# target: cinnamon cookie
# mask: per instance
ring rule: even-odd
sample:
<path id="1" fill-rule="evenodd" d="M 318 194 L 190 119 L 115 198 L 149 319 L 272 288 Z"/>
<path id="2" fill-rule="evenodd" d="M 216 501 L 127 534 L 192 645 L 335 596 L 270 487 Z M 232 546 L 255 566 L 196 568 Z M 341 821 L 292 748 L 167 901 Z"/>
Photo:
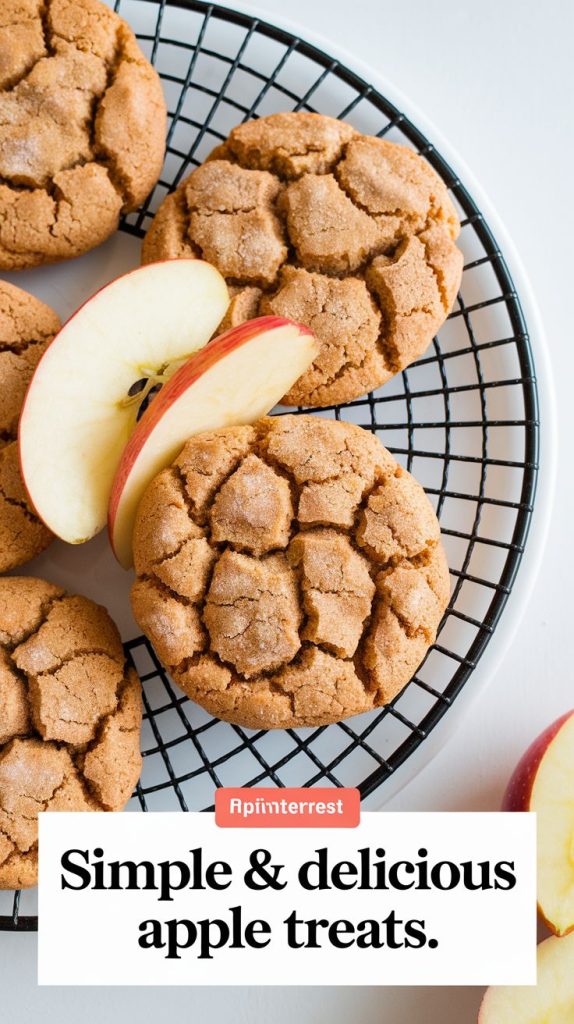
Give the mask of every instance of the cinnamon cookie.
<path id="1" fill-rule="evenodd" d="M 59 318 L 50 308 L 31 295 L 5 282 L 0 280 L 0 572 L 6 572 L 28 561 L 46 548 L 53 538 L 52 534 L 36 516 L 30 504 L 20 473 L 17 440 L 18 420 L 25 393 L 35 368 L 46 347 L 60 327 Z"/>
<path id="2" fill-rule="evenodd" d="M 100 244 L 117 229 L 120 214 L 134 209 L 143 201 L 159 177 L 165 148 L 166 109 L 159 78 L 140 50 L 128 25 L 99 0 L 3 0 L 0 16 L 0 267 L 11 269 L 30 267 L 76 256 Z"/>
<path id="3" fill-rule="evenodd" d="M 60 588 L 39 579 L 18 577 L 0 579 L 0 888 L 20 888 L 37 884 L 38 811 L 96 811 L 121 809 L 128 802 L 140 773 L 141 686 L 134 670 L 127 669 L 119 634 L 105 609 L 82 597 L 66 595 Z"/>
<path id="4" fill-rule="evenodd" d="M 287 405 L 321 406 L 347 402 L 385 383 L 424 352 L 454 304 L 462 273 L 462 254 L 454 243 L 461 227 L 444 183 L 424 159 L 406 147 L 356 132 L 350 125 L 322 115 L 296 112 L 272 115 L 236 126 L 226 141 L 163 202 L 143 243 L 143 261 L 199 256 L 215 265 L 231 285 L 232 299 L 223 329 L 266 312 L 287 317 L 310 326 L 323 346 L 316 360 L 282 400 Z"/>
<path id="5" fill-rule="evenodd" d="M 140 503 L 134 534 L 134 558 L 137 576 L 132 592 L 133 615 L 180 687 L 213 715 L 253 729 L 324 725 L 388 703 L 406 685 L 432 643 L 449 598 L 449 576 L 436 515 L 422 488 L 371 434 L 354 425 L 310 416 L 282 416 L 202 434 L 190 439 L 177 459 L 152 482 Z"/>

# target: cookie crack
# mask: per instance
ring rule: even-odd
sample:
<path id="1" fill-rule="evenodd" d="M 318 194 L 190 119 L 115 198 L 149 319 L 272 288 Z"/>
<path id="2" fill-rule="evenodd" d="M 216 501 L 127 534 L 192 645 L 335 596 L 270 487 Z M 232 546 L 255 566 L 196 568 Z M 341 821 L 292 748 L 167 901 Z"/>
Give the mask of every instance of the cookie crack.
<path id="1" fill-rule="evenodd" d="M 347 358 L 344 364 L 332 375 L 327 377 L 309 392 L 309 398 L 313 399 L 316 394 L 326 387 L 329 387 L 346 376 L 350 370 L 362 370 L 371 356 L 371 351 L 367 351 L 361 360 L 357 361 Z M 343 350 L 345 357 L 347 354 L 347 348 L 343 345 Z M 393 368 L 387 364 L 387 360 L 384 353 L 382 353 L 388 368 Z M 309 404 L 313 404 L 312 400 Z"/>
<path id="2" fill-rule="evenodd" d="M 105 811 L 109 809 L 103 804 L 95 790 L 84 775 L 82 768 L 78 762 L 77 757 L 76 758 L 70 750 L 70 754 L 75 771 L 75 778 L 79 785 L 88 804 L 92 803 L 97 805 L 98 809 Z"/>
<path id="3" fill-rule="evenodd" d="M 206 600 L 205 604 L 212 604 L 218 607 L 229 607 L 234 608 L 239 607 L 244 603 L 251 603 L 258 604 L 262 595 L 268 595 L 276 599 L 281 600 L 283 594 L 267 589 L 262 588 L 257 590 L 257 595 L 253 597 L 246 595 L 242 595 L 231 601 L 219 601 L 211 597 Z M 253 620 L 256 621 L 266 621 L 263 619 Z"/>
<path id="4" fill-rule="evenodd" d="M 290 705 L 290 709 L 292 716 L 295 716 L 296 710 L 295 691 L 286 689 L 279 680 L 269 678 L 268 683 L 270 692 L 282 695 L 288 698 Z"/>
<path id="5" fill-rule="evenodd" d="M 421 238 L 425 249 L 425 261 L 427 266 L 434 276 L 436 283 L 439 297 L 443 312 L 447 315 L 449 311 L 450 307 L 449 297 L 447 291 L 444 274 L 441 271 L 431 260 L 428 254 L 428 244 L 425 240 Z"/>
<path id="6" fill-rule="evenodd" d="M 393 308 L 383 302 L 380 296 L 369 283 L 368 276 L 364 275 L 363 279 L 368 292 L 376 308 L 381 312 L 381 330 L 377 339 L 377 347 L 382 355 L 386 365 L 391 373 L 396 374 L 403 368 L 404 360 L 394 338 L 395 331 L 392 322 L 395 312 Z"/>
<path id="7" fill-rule="evenodd" d="M 212 540 L 209 518 L 209 514 L 221 490 L 239 468 L 244 458 L 243 453 L 238 453 L 231 468 L 218 480 L 205 498 L 205 504 L 207 508 L 206 514 L 194 507 L 193 502 L 188 492 L 185 474 L 179 465 L 175 464 L 171 466 L 179 479 L 183 499 L 186 505 L 189 517 L 195 525 L 205 530 L 205 536 L 216 551 L 221 549 L 221 544 Z M 212 474 L 194 466 L 193 472 L 203 477 L 209 478 Z M 259 441 L 255 440 L 250 446 L 249 454 L 259 454 L 257 445 Z M 259 456 L 264 461 L 263 456 Z"/>
<path id="8" fill-rule="evenodd" d="M 432 638 L 432 632 L 422 626 L 418 627 L 413 627 L 409 620 L 396 609 L 391 600 L 387 599 L 385 594 L 381 602 L 383 607 L 387 608 L 397 621 L 408 639 L 412 639 L 418 637 L 422 638 L 430 645 Z"/>
<path id="9" fill-rule="evenodd" d="M 224 627 L 219 626 L 217 632 L 217 639 L 226 641 L 238 639 L 252 631 L 257 624 L 266 625 L 270 619 L 267 615 L 258 613 L 258 607 L 263 596 L 268 595 L 277 603 L 274 609 L 273 622 L 283 629 L 287 629 L 292 625 L 288 612 L 288 599 L 284 593 L 262 587 L 257 589 L 255 596 L 241 595 L 231 601 L 223 601 L 215 599 L 207 593 L 201 608 L 200 617 L 207 636 L 211 636 L 206 620 L 206 614 L 210 608 L 230 608 L 238 610 L 254 609 L 254 613 L 250 617 L 244 628 L 238 630 L 234 633 L 227 632 Z M 258 676 L 264 671 L 275 671 L 283 665 L 290 663 L 282 657 L 275 666 L 266 670 L 257 669 L 253 674 L 241 671 L 234 665 L 234 671 L 244 678 L 249 679 L 254 674 Z M 299 624 L 298 630 L 299 648 L 302 641 Z M 301 613 L 305 609 L 301 604 Z"/>
<path id="10" fill-rule="evenodd" d="M 440 545 L 440 539 L 436 539 L 428 542 L 424 550 L 416 555 L 409 559 L 411 565 L 416 569 L 428 568 L 432 563 L 433 556 Z M 430 578 L 425 575 L 427 584 L 439 603 L 441 603 L 441 594 L 436 581 L 435 577 L 431 574 Z"/>
<path id="11" fill-rule="evenodd" d="M 123 665 L 119 662 L 104 648 L 91 647 L 80 648 L 67 655 L 59 659 L 57 665 L 50 669 L 36 673 L 25 673 L 28 679 L 38 680 L 43 677 L 49 677 L 58 673 L 61 669 L 77 660 L 94 655 L 105 657 L 111 663 L 118 666 L 119 671 L 123 671 Z"/>
<path id="12" fill-rule="evenodd" d="M 375 549 L 369 544 L 359 541 L 359 546 L 378 567 L 383 571 L 388 568 L 393 568 L 404 562 L 412 563 L 416 569 L 415 563 L 419 556 L 428 550 L 434 542 L 429 538 L 426 539 L 424 547 L 411 556 L 401 542 L 396 528 L 392 522 L 386 522 L 385 525 L 391 535 L 392 541 L 399 550 L 384 561 L 380 561 Z"/>
<path id="13" fill-rule="evenodd" d="M 350 474 L 354 474 L 364 479 L 360 471 L 355 458 L 347 440 L 345 440 L 344 446 L 339 450 L 331 453 L 333 458 L 350 455 L 351 459 L 349 466 L 341 466 L 338 472 L 322 475 L 319 481 L 304 481 L 299 485 L 293 473 L 288 471 L 270 452 L 266 444 L 266 438 L 262 438 L 261 443 L 262 447 L 257 453 L 274 470 L 283 470 L 292 481 L 296 491 L 296 497 L 300 498 L 302 490 L 307 483 L 330 483 L 343 479 Z M 305 459 L 301 459 L 298 467 L 303 468 L 310 464 L 315 457 L 315 453 L 310 453 Z M 291 430 L 287 429 L 284 434 L 289 437 Z"/>
<path id="14" fill-rule="evenodd" d="M 204 217 L 209 218 L 215 215 L 231 217 L 238 213 L 249 213 L 256 212 L 259 208 L 258 204 L 244 205 L 239 205 L 231 210 L 225 209 L 213 209 L 193 203 L 192 204 L 186 203 L 188 213 L 197 213 Z"/>
<path id="15" fill-rule="evenodd" d="M 399 244 L 403 239 L 412 235 L 416 235 L 425 230 L 431 218 L 431 208 L 430 204 L 423 226 L 417 230 L 413 229 L 420 218 L 415 214 L 398 207 L 389 211 L 374 212 L 364 203 L 359 200 L 351 185 L 343 182 L 339 176 L 337 167 L 335 173 L 339 187 L 358 210 L 362 211 L 377 223 L 385 223 L 385 221 L 398 218 L 401 222 L 398 226 L 393 241 L 386 246 L 387 251 Z M 412 226 L 413 230 L 410 231 L 404 229 L 404 224 Z"/>
<path id="16" fill-rule="evenodd" d="M 23 512 L 28 522 L 34 525 L 41 525 L 40 521 L 31 510 L 25 499 L 18 499 L 7 495 L 0 482 L 0 499 L 8 505 L 18 509 Z M 20 536 L 19 532 L 16 536 Z"/>
<path id="17" fill-rule="evenodd" d="M 123 677 L 118 684 L 117 691 L 117 706 L 101 718 L 98 724 L 94 738 L 83 748 L 82 756 L 91 751 L 96 747 L 101 740 L 103 732 L 108 721 L 112 720 L 119 712 L 124 694 L 130 684 L 130 680 L 125 672 Z M 120 731 L 127 733 L 139 732 L 139 724 L 130 727 L 122 726 Z"/>
<path id="18" fill-rule="evenodd" d="M 160 557 L 150 561 L 150 566 L 155 570 L 159 569 L 173 561 L 178 555 L 180 555 L 186 544 L 193 540 L 203 540 L 207 539 L 204 534 L 200 537 L 196 537 L 192 536 L 183 538 L 175 548 L 167 553 L 160 556 Z M 169 503 L 166 507 L 177 507 L 173 503 Z M 153 575 L 156 575 L 155 571 Z"/>
<path id="19" fill-rule="evenodd" d="M 305 633 L 310 621 L 310 615 L 306 599 L 306 594 L 303 581 L 303 566 L 302 559 L 299 563 L 290 566 L 297 590 L 298 605 L 301 612 L 301 619 L 298 626 L 298 633 L 301 646 L 300 651 L 303 646 Z M 299 656 L 299 650 L 294 657 Z"/>
<path id="20" fill-rule="evenodd" d="M 57 31 L 50 22 L 50 9 L 52 0 L 46 0 L 44 5 L 45 11 L 45 33 L 47 41 L 47 45 L 52 48 L 52 52 L 56 52 L 55 39 L 63 42 L 72 47 L 79 52 L 87 52 L 99 58 L 108 67 L 113 66 L 114 58 L 111 60 L 107 59 L 96 52 L 92 46 L 87 45 L 79 46 L 76 41 Z M 120 25 L 114 24 L 115 41 L 117 46 Z M 96 21 L 101 22 L 104 20 L 98 12 L 94 11 Z"/>
<path id="21" fill-rule="evenodd" d="M 9 352 L 16 355 L 21 355 L 29 349 L 35 346 L 43 346 L 55 336 L 49 332 L 44 335 L 40 335 L 36 337 L 28 339 L 22 339 L 21 341 L 7 342 L 0 339 L 0 353 Z M 8 309 L 8 316 L 11 314 Z"/>
<path id="22" fill-rule="evenodd" d="M 433 549 L 438 546 L 438 542 L 427 540 L 425 547 L 419 552 L 413 555 L 409 555 L 402 549 L 399 553 L 392 555 L 383 562 L 377 560 L 376 555 L 371 547 L 367 545 L 358 545 L 356 550 L 372 559 L 377 570 L 377 575 L 407 564 L 418 570 L 429 562 Z M 390 525 L 387 525 L 394 541 L 396 537 L 396 534 Z M 428 554 L 428 558 L 424 563 L 419 560 Z"/>
<path id="23" fill-rule="evenodd" d="M 173 589 L 166 583 L 154 574 L 143 573 L 138 576 L 138 579 L 150 583 L 156 589 L 173 599 L 179 604 L 185 608 L 194 607 L 194 603 Z"/>
<path id="24" fill-rule="evenodd" d="M 391 336 L 381 333 L 377 340 L 377 347 L 384 360 L 386 366 L 391 374 L 395 375 L 402 369 L 404 361 L 401 356 L 398 347 L 394 342 Z"/>
<path id="25" fill-rule="evenodd" d="M 7 858 L 2 862 L 0 862 L 0 867 L 2 867 L 6 864 L 10 857 L 12 857 L 15 849 L 17 849 L 16 845 L 9 832 L 4 828 L 0 824 L 0 835 L 4 836 L 13 848 Z M 0 809 L 5 814 L 4 808 L 0 804 Z"/>
<path id="26" fill-rule="evenodd" d="M 18 796 L 30 801 L 38 808 L 27 814 L 22 808 L 15 812 L 8 810 L 4 804 L 0 802 L 0 809 L 5 816 L 12 822 L 22 819 L 26 821 L 36 821 L 38 813 L 47 811 L 50 805 L 57 795 L 68 783 L 70 776 L 70 772 L 65 772 L 62 779 L 54 788 L 48 797 L 43 800 L 31 793 L 26 791 L 19 793 Z M 26 848 L 19 845 L 16 839 L 0 827 L 0 832 L 7 836 L 9 840 L 20 853 L 27 853 L 31 847 Z"/>
<path id="27" fill-rule="evenodd" d="M 170 468 L 172 472 L 172 478 L 178 481 L 182 499 L 184 502 L 189 518 L 196 526 L 205 527 L 205 523 L 201 520 L 200 516 L 194 507 L 193 501 L 190 496 L 187 489 L 187 481 L 184 473 L 180 466 L 174 463 Z M 195 472 L 202 476 L 207 476 L 212 475 L 207 472 L 203 473 L 201 470 L 193 468 Z"/>
<path id="28" fill-rule="evenodd" d="M 184 255 L 190 247 L 196 256 L 200 255 L 198 248 L 189 235 L 188 212 L 185 187 L 185 181 L 165 197 L 173 201 L 174 210 L 177 235 L 177 247 L 180 255 Z"/>
<path id="29" fill-rule="evenodd" d="M 25 631 L 16 640 L 0 633 L 0 642 L 10 656 L 10 664 L 18 671 L 13 661 L 12 655 L 15 649 L 36 635 L 47 620 L 50 611 L 54 605 L 65 599 L 66 594 L 63 592 L 44 599 L 40 605 L 39 620 L 32 625 L 29 630 Z"/>
<path id="30" fill-rule="evenodd" d="M 81 751 L 70 751 L 70 755 L 77 773 L 77 778 L 81 785 L 87 800 L 96 803 L 103 811 L 112 810 L 102 800 L 97 784 L 86 777 L 83 770 L 86 756 L 95 750 L 102 741 L 106 727 L 119 713 L 124 694 L 130 683 L 129 677 L 125 673 L 117 688 L 117 707 L 100 718 L 97 724 L 93 738 L 83 746 Z M 124 734 L 139 732 L 139 724 L 130 727 L 120 726 L 119 731 Z"/>
<path id="31" fill-rule="evenodd" d="M 26 18 L 18 18 L 7 25 L 2 27 L 13 28 L 26 25 L 33 25 L 36 21 L 40 21 L 43 39 L 44 53 L 27 64 L 22 71 L 6 81 L 0 92 L 4 94 L 8 94 L 14 90 L 18 85 L 26 79 L 38 64 L 52 53 L 48 32 L 47 24 L 48 8 L 50 0 L 45 0 L 36 14 Z"/>
<path id="32" fill-rule="evenodd" d="M 70 716 L 65 716 L 62 712 L 58 712 L 55 716 L 47 716 L 43 718 L 38 717 L 44 727 L 60 723 L 64 723 L 67 725 L 76 725 L 85 728 L 91 728 L 93 737 L 102 719 L 116 713 L 119 707 L 120 697 L 120 689 L 125 679 L 122 668 L 121 676 L 116 685 L 115 692 L 115 707 L 109 711 L 103 712 L 96 716 L 94 723 L 89 718 L 77 719 Z M 74 699 L 75 693 L 73 687 L 68 684 L 64 680 L 60 680 L 60 684 L 66 692 Z M 97 706 L 98 693 L 96 685 L 92 685 L 91 690 L 91 697 L 95 705 Z M 37 730 L 43 738 L 41 731 Z"/>
<path id="33" fill-rule="evenodd" d="M 359 680 L 363 686 L 366 694 L 370 692 L 357 672 L 354 658 L 350 658 L 337 654 L 333 648 L 329 649 L 328 645 L 321 643 L 306 642 L 296 658 L 292 662 L 290 668 L 294 664 L 301 661 L 306 652 L 314 648 L 319 650 L 331 657 L 336 656 L 338 666 L 352 666 Z M 307 684 L 303 680 L 299 687 L 287 688 L 282 684 L 280 679 L 272 678 L 268 680 L 270 691 L 282 694 L 290 699 L 292 717 L 297 718 L 296 700 L 297 690 Z M 319 681 L 314 682 L 314 691 L 323 695 L 332 710 L 336 704 L 344 714 L 345 705 L 337 696 L 337 687 L 341 681 L 340 675 L 333 680 L 335 692 L 324 688 Z M 324 722 L 324 711 L 323 714 L 315 716 L 305 713 L 305 722 L 309 725 Z"/>
<path id="34" fill-rule="evenodd" d="M 51 0 L 44 0 L 38 12 L 42 30 L 45 50 L 48 55 L 52 55 L 55 53 L 55 49 L 49 23 Z"/>
<path id="35" fill-rule="evenodd" d="M 70 773 L 65 773 L 62 781 L 56 787 L 49 798 L 49 799 L 44 802 L 43 810 L 45 811 L 48 809 L 49 805 L 54 799 L 58 793 L 62 791 L 68 783 L 70 778 Z M 37 817 L 33 814 L 33 818 Z"/>

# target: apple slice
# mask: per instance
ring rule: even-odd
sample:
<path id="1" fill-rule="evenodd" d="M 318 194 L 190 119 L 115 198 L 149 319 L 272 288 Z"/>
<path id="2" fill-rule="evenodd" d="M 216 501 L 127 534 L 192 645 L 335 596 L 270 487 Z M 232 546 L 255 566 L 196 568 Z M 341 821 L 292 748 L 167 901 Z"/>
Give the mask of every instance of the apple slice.
<path id="1" fill-rule="evenodd" d="M 569 711 L 550 726 L 534 741 L 523 756 L 508 784 L 503 805 L 503 810 L 533 811 L 537 813 L 538 850 L 537 856 L 539 912 L 550 929 L 558 936 L 566 934 L 574 929 L 574 711 Z M 571 969 L 574 975 L 574 958 Z"/>
<path id="2" fill-rule="evenodd" d="M 565 938 L 549 937 L 537 947 L 537 960 L 538 980 L 536 986 L 497 986 L 487 989 L 481 1005 L 477 1024 L 571 1024 L 574 1020 L 574 934 Z"/>
<path id="3" fill-rule="evenodd" d="M 132 564 L 131 540 L 137 507 L 148 484 L 164 467 L 173 461 L 189 437 L 195 434 L 229 425 L 239 425 L 253 422 L 268 412 L 308 368 L 318 352 L 317 340 L 308 328 L 277 316 L 266 316 L 239 325 L 214 340 L 179 369 L 149 405 L 126 446 L 113 483 L 109 507 L 108 526 L 113 550 L 120 563 L 127 568 Z"/>
<path id="4" fill-rule="evenodd" d="M 106 523 L 107 507 L 114 475 L 126 442 L 134 428 L 142 400 L 153 385 L 168 378 L 193 352 L 207 343 L 226 311 L 230 299 L 224 279 L 214 267 L 200 260 L 184 259 L 146 265 L 111 282 L 85 303 L 62 328 L 39 363 L 29 387 L 21 414 L 19 434 L 21 470 L 25 485 L 37 513 L 54 534 L 71 543 L 80 543 L 94 536 Z"/>

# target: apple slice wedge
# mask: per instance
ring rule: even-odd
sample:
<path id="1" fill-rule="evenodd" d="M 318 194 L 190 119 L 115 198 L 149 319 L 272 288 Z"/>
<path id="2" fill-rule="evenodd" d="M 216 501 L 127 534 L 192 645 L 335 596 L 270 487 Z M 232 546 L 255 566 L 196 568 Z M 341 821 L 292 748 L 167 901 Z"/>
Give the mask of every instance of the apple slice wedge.
<path id="1" fill-rule="evenodd" d="M 20 461 L 24 483 L 36 512 L 54 534 L 73 544 L 91 539 L 105 524 L 112 482 L 126 442 L 135 427 L 138 411 L 148 388 L 167 379 L 191 354 L 207 343 L 227 310 L 229 298 L 225 280 L 213 266 L 198 259 L 169 260 L 141 267 L 111 282 L 85 303 L 62 328 L 38 364 L 24 401 L 19 430 Z"/>
<path id="2" fill-rule="evenodd" d="M 108 525 L 111 544 L 118 561 L 127 569 L 132 563 L 132 533 L 138 504 L 149 482 L 167 465 L 173 461 L 190 436 L 229 425 L 239 425 L 253 422 L 270 411 L 311 363 L 318 353 L 318 342 L 308 328 L 277 316 L 266 316 L 241 324 L 215 339 L 178 370 L 147 408 L 126 446 L 113 482 L 109 508 Z"/>
<path id="3" fill-rule="evenodd" d="M 542 918 L 555 935 L 562 936 L 574 930 L 574 711 L 569 711 L 546 729 L 531 745 L 523 756 L 509 782 L 503 802 L 503 809 L 536 812 L 538 841 L 537 864 L 538 909 Z M 574 976 L 574 958 L 571 968 Z"/>
<path id="4" fill-rule="evenodd" d="M 538 978 L 536 986 L 497 986 L 489 988 L 485 994 L 479 1011 L 478 1024 L 569 1024 L 574 1021 L 574 934 L 565 938 L 549 937 L 537 947 L 537 969 Z"/>

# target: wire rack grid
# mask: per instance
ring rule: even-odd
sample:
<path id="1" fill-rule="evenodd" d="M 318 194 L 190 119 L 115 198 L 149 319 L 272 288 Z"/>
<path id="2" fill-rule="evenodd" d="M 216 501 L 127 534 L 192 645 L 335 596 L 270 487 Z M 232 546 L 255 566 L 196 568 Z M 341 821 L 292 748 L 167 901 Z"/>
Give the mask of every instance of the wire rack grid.
<path id="1" fill-rule="evenodd" d="M 348 405 L 321 409 L 319 415 L 348 420 L 372 431 L 423 484 L 439 516 L 453 582 L 452 596 L 435 643 L 409 685 L 391 704 L 377 711 L 326 728 L 254 732 L 213 719 L 183 696 L 170 682 L 147 639 L 139 637 L 126 643 L 126 653 L 139 672 L 144 686 L 143 774 L 129 809 L 211 809 L 216 786 L 354 785 L 364 798 L 381 786 L 416 749 L 444 715 L 470 677 L 499 622 L 523 555 L 535 496 L 539 434 L 537 392 L 532 352 L 521 305 L 502 253 L 473 198 L 437 150 L 405 114 L 351 70 L 297 36 L 248 15 L 198 0 L 116 0 L 115 7 L 136 29 L 140 43 L 162 77 L 170 114 L 166 159 L 161 180 L 142 207 L 123 221 L 122 230 L 142 238 L 162 200 L 242 120 L 289 108 L 316 111 L 347 119 L 360 130 L 411 146 L 428 159 L 447 184 L 463 225 L 459 242 L 466 258 L 457 305 L 427 354 L 382 389 Z M 9 909 L 0 902 L 0 929 L 31 930 L 38 926 L 30 894 L 13 893 Z"/>

